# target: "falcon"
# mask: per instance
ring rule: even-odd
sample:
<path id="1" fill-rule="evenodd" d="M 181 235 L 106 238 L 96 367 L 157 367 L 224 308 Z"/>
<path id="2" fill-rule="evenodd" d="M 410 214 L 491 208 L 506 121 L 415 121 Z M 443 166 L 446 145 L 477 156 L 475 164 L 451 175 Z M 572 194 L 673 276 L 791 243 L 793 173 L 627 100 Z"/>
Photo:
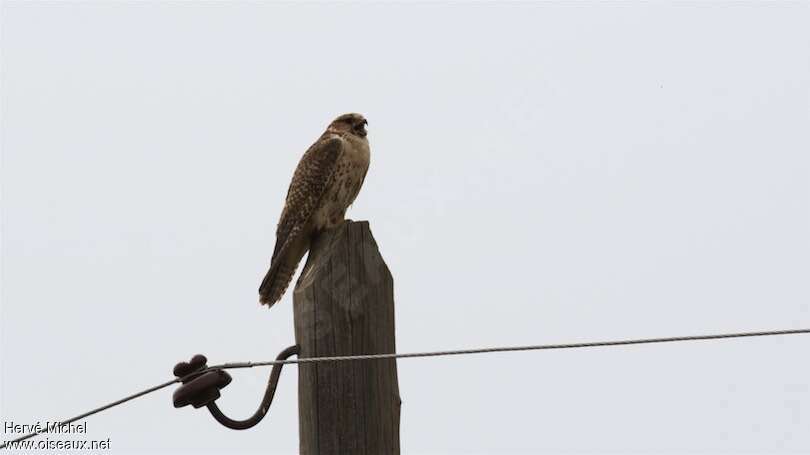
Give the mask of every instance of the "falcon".
<path id="1" fill-rule="evenodd" d="M 370 151 L 366 129 L 367 121 L 361 114 L 347 113 L 334 119 L 317 141 L 306 151 L 296 167 L 276 231 L 276 242 L 269 269 L 259 287 L 260 303 L 270 307 L 281 299 L 290 282 L 304 254 L 309 250 L 311 239 L 321 231 L 337 226 L 344 221 L 345 213 L 357 196 L 364 181 L 370 163 Z"/>

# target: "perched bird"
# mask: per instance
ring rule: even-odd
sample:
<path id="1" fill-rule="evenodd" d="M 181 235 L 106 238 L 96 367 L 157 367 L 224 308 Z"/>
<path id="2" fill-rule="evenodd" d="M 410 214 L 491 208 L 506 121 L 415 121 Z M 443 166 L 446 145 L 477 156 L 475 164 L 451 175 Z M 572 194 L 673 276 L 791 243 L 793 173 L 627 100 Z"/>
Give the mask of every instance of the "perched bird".
<path id="1" fill-rule="evenodd" d="M 364 181 L 370 163 L 370 151 L 366 129 L 367 121 L 361 114 L 349 113 L 337 117 L 320 137 L 304 154 L 297 166 L 287 193 L 286 200 L 276 231 L 276 242 L 269 269 L 259 288 L 260 303 L 269 307 L 279 301 L 290 283 L 300 261 L 309 248 L 312 237 L 320 231 L 343 223 L 346 209 L 354 202 Z"/>

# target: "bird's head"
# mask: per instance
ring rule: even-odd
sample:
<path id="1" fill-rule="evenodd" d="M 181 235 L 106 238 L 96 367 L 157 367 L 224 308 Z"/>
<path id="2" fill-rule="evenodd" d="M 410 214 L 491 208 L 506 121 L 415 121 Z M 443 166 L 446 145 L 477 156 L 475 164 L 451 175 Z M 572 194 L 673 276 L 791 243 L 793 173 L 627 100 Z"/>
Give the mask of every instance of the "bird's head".
<path id="1" fill-rule="evenodd" d="M 367 134 L 366 127 L 369 124 L 363 115 L 356 113 L 347 113 L 340 116 L 333 120 L 327 129 L 327 131 L 338 133 L 349 133 L 365 139 Z"/>

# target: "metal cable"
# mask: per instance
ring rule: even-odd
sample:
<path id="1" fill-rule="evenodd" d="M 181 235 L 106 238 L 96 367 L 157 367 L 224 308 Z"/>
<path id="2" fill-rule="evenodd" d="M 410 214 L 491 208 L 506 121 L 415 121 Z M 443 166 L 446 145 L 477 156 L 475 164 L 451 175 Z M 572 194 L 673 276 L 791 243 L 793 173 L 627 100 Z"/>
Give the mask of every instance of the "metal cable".
<path id="1" fill-rule="evenodd" d="M 41 434 L 48 433 L 56 429 L 85 418 L 108 409 L 119 405 L 139 397 L 159 390 L 181 381 L 181 377 L 175 379 L 133 394 L 121 399 L 99 407 L 66 420 L 60 422 L 36 432 L 33 432 L 18 438 L 3 443 L 0 447 L 0 449 L 6 448 L 11 444 L 22 441 Z"/>
<path id="2" fill-rule="evenodd" d="M 459 350 L 437 351 L 429 352 L 377 354 L 303 358 L 255 362 L 240 362 L 223 364 L 210 367 L 212 369 L 230 369 L 247 368 L 280 364 L 293 364 L 343 361 L 429 357 L 472 354 L 521 351 L 546 350 L 597 347 L 659 343 L 751 337 L 802 334 L 810 334 L 810 329 L 798 329 L 794 330 L 788 330 L 753 332 L 671 337 L 605 341 L 573 343 L 482 348 Z"/>
<path id="3" fill-rule="evenodd" d="M 429 357 L 474 354 L 502 352 L 546 350 L 599 347 L 690 341 L 710 340 L 753 337 L 806 334 L 810 334 L 810 329 L 797 329 L 793 330 L 782 330 L 687 336 L 620 340 L 572 343 L 483 348 L 412 353 L 397 353 L 339 356 L 303 358 L 254 362 L 247 362 L 227 363 L 208 367 L 203 372 L 220 369 L 235 369 L 274 365 L 366 360 Z M 37 432 L 28 434 L 0 445 L 0 450 L 11 444 L 28 439 L 82 419 L 150 393 L 180 382 L 186 378 L 176 378 L 172 380 L 144 390 L 63 421 Z M 200 371 L 191 375 L 200 375 Z"/>

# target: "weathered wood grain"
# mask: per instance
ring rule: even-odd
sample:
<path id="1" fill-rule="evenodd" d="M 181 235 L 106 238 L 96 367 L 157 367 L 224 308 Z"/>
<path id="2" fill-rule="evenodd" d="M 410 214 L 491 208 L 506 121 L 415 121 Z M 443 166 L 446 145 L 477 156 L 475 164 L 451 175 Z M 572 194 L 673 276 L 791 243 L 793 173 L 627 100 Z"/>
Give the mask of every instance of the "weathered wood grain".
<path id="1" fill-rule="evenodd" d="M 348 222 L 322 234 L 314 241 L 305 267 L 294 291 L 295 335 L 301 358 L 312 357 L 388 353 L 395 352 L 393 278 L 380 254 L 367 222 Z M 400 454 L 399 433 L 400 407 L 396 360 L 389 359 L 299 365 L 299 427 L 300 453 L 305 455 L 354 454 Z"/>

